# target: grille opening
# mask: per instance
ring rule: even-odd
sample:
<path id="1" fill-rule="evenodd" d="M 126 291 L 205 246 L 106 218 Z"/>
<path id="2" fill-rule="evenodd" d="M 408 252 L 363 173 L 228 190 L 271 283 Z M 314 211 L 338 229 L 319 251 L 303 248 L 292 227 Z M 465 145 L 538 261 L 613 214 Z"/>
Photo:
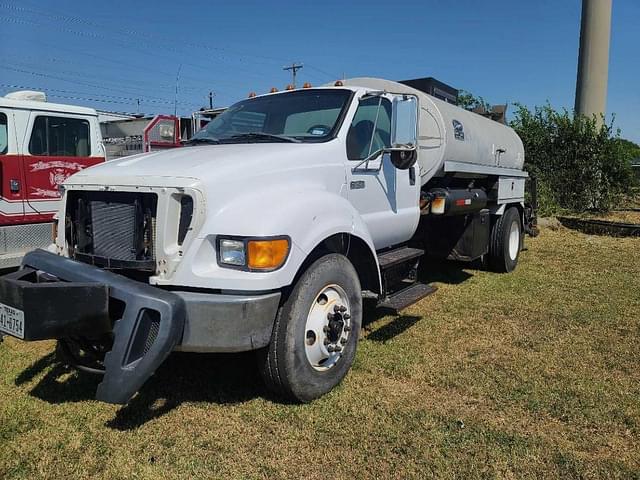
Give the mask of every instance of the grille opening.
<path id="1" fill-rule="evenodd" d="M 179 246 L 183 245 L 184 240 L 190 228 L 193 216 L 193 198 L 187 195 L 183 195 L 180 200 L 181 206 L 179 223 L 178 230 L 178 237 L 177 242 Z"/>
<path id="2" fill-rule="evenodd" d="M 117 321 L 123 318 L 124 312 L 126 307 L 126 303 L 120 300 L 113 297 L 109 297 L 109 316 L 113 325 Z"/>
<path id="3" fill-rule="evenodd" d="M 66 230 L 70 251 L 70 256 L 74 259 L 108 269 L 143 271 L 153 272 L 155 268 L 155 220 L 157 212 L 157 195 L 148 193 L 107 192 L 70 192 L 67 205 Z"/>
<path id="4" fill-rule="evenodd" d="M 156 339 L 160 328 L 160 313 L 152 309 L 144 308 L 139 311 L 136 327 L 134 331 L 133 338 L 125 363 L 129 364 L 143 357 L 149 351 Z"/>

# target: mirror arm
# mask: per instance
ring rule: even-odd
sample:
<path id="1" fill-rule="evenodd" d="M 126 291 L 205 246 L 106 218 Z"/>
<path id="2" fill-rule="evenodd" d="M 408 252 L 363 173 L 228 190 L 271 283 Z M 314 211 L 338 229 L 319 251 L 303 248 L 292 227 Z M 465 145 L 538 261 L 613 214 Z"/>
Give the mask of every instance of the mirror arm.
<path id="1" fill-rule="evenodd" d="M 352 172 L 358 169 L 364 164 L 366 164 L 365 169 L 365 170 L 369 170 L 368 163 L 373 160 L 375 159 L 382 154 L 386 153 L 389 151 L 386 149 L 381 149 L 369 155 L 365 158 L 360 161 L 357 165 L 352 168 Z M 371 170 L 381 170 L 379 169 L 383 166 L 382 165 L 379 167 Z"/>

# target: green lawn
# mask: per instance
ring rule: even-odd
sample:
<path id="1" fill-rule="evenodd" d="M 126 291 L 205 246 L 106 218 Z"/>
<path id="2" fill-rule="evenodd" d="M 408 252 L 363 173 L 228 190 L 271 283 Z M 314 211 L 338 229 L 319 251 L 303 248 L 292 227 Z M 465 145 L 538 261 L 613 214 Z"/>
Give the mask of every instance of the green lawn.
<path id="1" fill-rule="evenodd" d="M 52 342 L 26 344 L 10 339 L 0 344 L 0 478 L 358 478 L 640 478 L 640 239 L 591 236 L 563 229 L 543 229 L 540 237 L 528 240 L 516 273 L 501 275 L 450 265 L 425 274 L 440 290 L 396 317 L 379 315 L 367 323 L 354 368 L 340 388 L 310 405 L 286 405 L 269 396 L 260 383 L 250 355 L 173 355 L 127 407 L 115 407 L 92 400 L 97 380 L 65 369 L 54 360 Z"/>

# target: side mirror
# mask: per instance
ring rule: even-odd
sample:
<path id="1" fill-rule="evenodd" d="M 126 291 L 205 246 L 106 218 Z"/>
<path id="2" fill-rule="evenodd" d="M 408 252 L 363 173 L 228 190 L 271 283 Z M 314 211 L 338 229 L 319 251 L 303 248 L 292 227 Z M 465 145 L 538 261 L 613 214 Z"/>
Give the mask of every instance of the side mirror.
<path id="1" fill-rule="evenodd" d="M 415 149 L 413 150 L 395 150 L 391 151 L 390 156 L 390 160 L 394 167 L 400 170 L 406 170 L 412 167 L 416 163 L 417 159 L 417 153 Z"/>
<path id="2" fill-rule="evenodd" d="M 393 103 L 391 126 L 391 161 L 396 168 L 403 169 L 407 169 L 414 165 L 417 159 L 417 126 L 418 104 L 416 96 L 402 95 L 394 96 Z"/>

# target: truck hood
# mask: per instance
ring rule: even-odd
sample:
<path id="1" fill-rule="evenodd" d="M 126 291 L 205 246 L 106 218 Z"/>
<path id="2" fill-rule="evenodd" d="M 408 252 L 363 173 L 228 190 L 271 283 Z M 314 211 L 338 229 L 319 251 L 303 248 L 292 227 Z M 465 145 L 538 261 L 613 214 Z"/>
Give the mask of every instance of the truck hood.
<path id="1" fill-rule="evenodd" d="M 335 149 L 334 142 L 312 144 L 266 143 L 212 145 L 185 147 L 135 155 L 116 160 L 112 160 L 81 171 L 69 178 L 65 183 L 69 185 L 78 184 L 140 185 L 149 183 L 143 180 L 153 178 L 155 183 L 160 182 L 169 187 L 172 183 L 166 179 L 181 179 L 182 185 L 190 180 L 206 182 L 227 177 L 235 178 L 239 174 L 243 176 L 252 175 L 260 175 L 277 171 L 281 172 L 309 165 L 309 160 L 326 158 L 324 154 Z"/>

